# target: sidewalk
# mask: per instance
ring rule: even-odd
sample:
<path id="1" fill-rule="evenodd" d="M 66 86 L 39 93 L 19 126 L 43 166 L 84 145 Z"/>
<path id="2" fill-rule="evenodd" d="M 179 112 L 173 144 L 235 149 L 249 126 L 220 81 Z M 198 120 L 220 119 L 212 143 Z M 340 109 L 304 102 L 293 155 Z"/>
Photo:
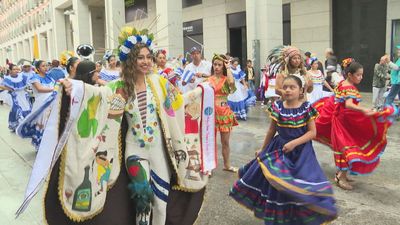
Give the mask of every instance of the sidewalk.
<path id="1" fill-rule="evenodd" d="M 18 219 L 15 219 L 15 213 L 19 206 L 22 202 L 24 193 L 36 154 L 29 140 L 23 140 L 7 129 L 8 125 L 7 122 L 9 110 L 8 106 L 4 105 L 0 107 L 0 147 L 1 145 L 0 155 L 0 224 L 5 225 L 25 225 L 29 224 L 36 225 L 42 225 L 42 202 L 41 193 L 32 201 L 25 213 L 21 215 Z"/>

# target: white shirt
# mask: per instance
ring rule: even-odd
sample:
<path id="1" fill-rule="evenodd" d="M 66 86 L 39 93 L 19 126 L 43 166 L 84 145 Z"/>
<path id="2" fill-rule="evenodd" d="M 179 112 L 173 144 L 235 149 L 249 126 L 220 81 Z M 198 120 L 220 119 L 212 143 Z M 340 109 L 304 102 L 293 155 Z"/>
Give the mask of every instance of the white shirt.
<path id="1" fill-rule="evenodd" d="M 210 76 L 211 74 L 211 66 L 212 66 L 210 62 L 203 60 L 202 60 L 198 66 L 194 65 L 193 62 L 192 62 L 186 66 L 184 71 L 183 73 L 184 75 L 186 71 L 190 71 L 195 74 L 198 73 L 205 74 L 205 76 Z M 185 93 L 188 91 L 195 89 L 199 83 L 200 83 L 205 79 L 201 77 L 195 77 L 195 82 L 193 83 L 188 83 L 184 86 L 183 87 L 182 91 Z"/>

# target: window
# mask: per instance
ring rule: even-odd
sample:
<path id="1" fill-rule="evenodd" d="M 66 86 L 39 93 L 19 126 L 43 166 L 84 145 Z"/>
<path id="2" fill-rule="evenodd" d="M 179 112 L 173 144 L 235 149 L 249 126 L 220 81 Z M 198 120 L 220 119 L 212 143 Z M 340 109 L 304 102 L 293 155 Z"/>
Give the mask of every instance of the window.
<path id="1" fill-rule="evenodd" d="M 290 45 L 291 43 L 291 17 L 290 8 L 290 4 L 283 4 L 282 12 L 283 18 L 283 44 L 286 45 Z"/>
<path id="2" fill-rule="evenodd" d="M 148 17 L 147 13 L 148 11 L 148 7 L 147 0 L 125 0 L 125 21 L 126 23 L 131 22 L 135 20 L 138 20 L 143 19 Z"/>
<path id="3" fill-rule="evenodd" d="M 392 59 L 393 61 L 397 59 L 397 48 L 396 46 L 400 45 L 400 20 L 393 20 L 392 23 L 392 27 L 391 44 L 391 53 Z"/>
<path id="4" fill-rule="evenodd" d="M 193 47 L 197 47 L 197 48 L 202 50 L 203 48 L 203 23 L 202 19 L 198 20 L 185 22 L 183 24 L 183 36 L 185 56 L 189 54 L 190 49 Z"/>
<path id="5" fill-rule="evenodd" d="M 182 7 L 184 8 L 193 6 L 197 5 L 202 4 L 202 0 L 182 0 Z"/>

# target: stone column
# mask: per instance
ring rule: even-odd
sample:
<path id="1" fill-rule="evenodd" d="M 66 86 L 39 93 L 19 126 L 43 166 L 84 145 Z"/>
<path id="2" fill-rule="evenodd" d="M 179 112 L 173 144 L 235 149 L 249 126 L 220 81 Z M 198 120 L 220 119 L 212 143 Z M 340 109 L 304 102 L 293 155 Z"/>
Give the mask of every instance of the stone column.
<path id="1" fill-rule="evenodd" d="M 255 60 L 259 67 L 254 69 L 258 72 L 261 66 L 265 64 L 268 52 L 275 46 L 282 45 L 283 39 L 282 5 L 282 0 L 246 0 L 246 16 L 247 38 L 248 59 Z M 256 56 L 258 51 L 259 53 L 259 57 Z"/>
<path id="2" fill-rule="evenodd" d="M 90 23 L 91 19 L 90 18 L 91 16 L 87 1 L 78 0 L 74 0 L 72 1 L 73 5 L 73 8 L 74 14 L 70 15 L 72 19 L 73 33 L 73 43 L 74 49 L 72 50 L 76 50 L 76 47 L 80 45 L 81 44 L 92 44 L 90 39 L 91 35 Z"/>
<path id="3" fill-rule="evenodd" d="M 28 59 L 26 60 L 31 60 L 30 57 L 31 59 L 30 54 L 30 48 L 29 43 L 27 39 L 24 39 L 22 43 L 23 49 L 23 58 Z"/>
<path id="4" fill-rule="evenodd" d="M 22 49 L 20 43 L 21 42 L 18 42 L 14 45 L 16 45 L 16 58 L 14 63 L 17 63 L 22 57 Z"/>
<path id="5" fill-rule="evenodd" d="M 39 33 L 38 36 L 39 49 L 40 55 L 39 59 L 46 61 L 48 61 L 49 60 L 48 49 L 47 43 L 48 37 L 47 38 L 46 33 Z"/>
<path id="6" fill-rule="evenodd" d="M 176 57 L 179 55 L 183 54 L 183 35 L 182 4 L 182 0 L 156 0 L 156 15 L 160 17 L 157 22 L 156 36 L 157 45 L 167 50 L 169 56 Z"/>
<path id="7" fill-rule="evenodd" d="M 124 1 L 105 0 L 105 45 L 107 49 L 113 49 L 117 48 L 119 44 L 118 41 L 118 36 L 121 28 L 124 26 L 125 22 L 125 6 Z"/>
<path id="8" fill-rule="evenodd" d="M 47 30 L 47 40 L 48 52 L 48 56 L 49 60 L 58 59 L 58 55 L 54 48 L 54 44 L 53 41 L 54 43 L 53 33 L 51 29 Z"/>
<path id="9" fill-rule="evenodd" d="M 18 50 L 17 45 L 15 42 L 12 46 L 12 61 L 15 65 L 17 63 L 19 59 L 18 60 L 18 56 L 17 53 L 18 55 Z"/>
<path id="10" fill-rule="evenodd" d="M 55 7 L 52 11 L 52 19 L 53 23 L 54 35 L 57 38 L 54 38 L 54 51 L 58 54 L 65 50 L 67 50 L 67 38 L 66 28 L 65 23 L 66 25 L 64 11 L 63 9 L 55 9 Z M 72 50 L 74 51 L 76 49 L 68 49 L 68 50 Z M 30 45 L 32 49 L 32 44 L 30 44 Z"/>
<path id="11" fill-rule="evenodd" d="M 33 59 L 33 37 L 31 36 L 29 37 L 28 38 L 28 42 L 29 54 L 29 58 L 28 58 L 31 62 Z"/>
<path id="12" fill-rule="evenodd" d="M 4 49 L 0 49 L 0 66 L 3 66 L 5 64 Z"/>

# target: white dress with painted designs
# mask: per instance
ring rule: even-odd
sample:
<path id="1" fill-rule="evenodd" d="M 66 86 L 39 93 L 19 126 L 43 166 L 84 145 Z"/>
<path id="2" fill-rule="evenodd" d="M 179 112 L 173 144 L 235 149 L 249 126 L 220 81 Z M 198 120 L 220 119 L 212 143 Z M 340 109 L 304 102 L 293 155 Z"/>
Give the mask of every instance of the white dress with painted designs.
<path id="1" fill-rule="evenodd" d="M 137 174 L 144 173 L 144 176 L 150 184 L 154 194 L 154 199 L 152 207 L 152 214 L 158 216 L 153 216 L 152 225 L 164 225 L 166 217 L 166 209 L 170 186 L 169 182 L 171 174 L 167 159 L 166 150 L 162 138 L 162 133 L 159 119 L 157 113 L 156 102 L 148 83 L 146 81 L 146 99 L 145 97 L 146 111 L 144 120 L 139 110 L 139 105 L 144 102 L 139 102 L 137 98 L 127 104 L 125 114 L 127 118 L 129 127 L 126 138 L 126 151 L 129 153 L 124 155 L 129 156 L 126 160 L 128 171 L 132 168 L 137 168 Z M 144 215 L 137 214 L 137 224 L 140 224 L 140 221 L 150 221 L 150 214 Z M 136 180 L 137 183 L 147 182 L 144 180 Z"/>

